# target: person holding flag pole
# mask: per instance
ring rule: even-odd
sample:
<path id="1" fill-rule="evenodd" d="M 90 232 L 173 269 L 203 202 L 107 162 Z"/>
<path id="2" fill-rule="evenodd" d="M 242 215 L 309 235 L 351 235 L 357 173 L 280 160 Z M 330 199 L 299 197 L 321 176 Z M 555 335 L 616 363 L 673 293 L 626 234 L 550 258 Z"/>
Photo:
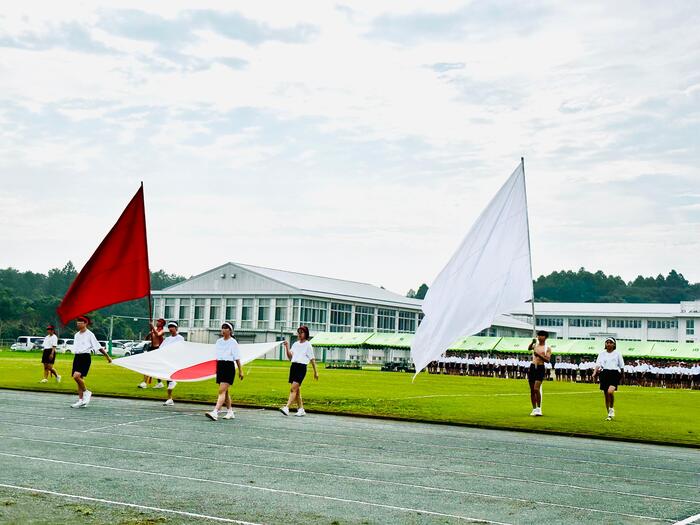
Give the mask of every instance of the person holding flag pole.
<path id="1" fill-rule="evenodd" d="M 546 342 L 548 336 L 548 332 L 541 330 L 536 332 L 536 337 L 529 346 L 529 349 L 532 353 L 532 361 L 528 373 L 528 380 L 530 387 L 530 392 L 532 407 L 531 416 L 542 416 L 541 402 L 542 398 L 542 386 L 545 376 L 545 363 L 550 363 L 552 351 Z"/>
<path id="2" fill-rule="evenodd" d="M 84 379 L 87 377 L 91 364 L 91 352 L 99 352 L 103 354 L 110 364 L 113 360 L 97 340 L 93 332 L 86 328 L 90 323 L 88 316 L 79 316 L 76 321 L 78 331 L 75 335 L 73 348 L 74 356 L 72 368 L 72 376 L 77 385 L 78 393 L 78 400 L 70 406 L 73 408 L 85 408 L 90 402 L 92 392 L 87 389 Z"/>

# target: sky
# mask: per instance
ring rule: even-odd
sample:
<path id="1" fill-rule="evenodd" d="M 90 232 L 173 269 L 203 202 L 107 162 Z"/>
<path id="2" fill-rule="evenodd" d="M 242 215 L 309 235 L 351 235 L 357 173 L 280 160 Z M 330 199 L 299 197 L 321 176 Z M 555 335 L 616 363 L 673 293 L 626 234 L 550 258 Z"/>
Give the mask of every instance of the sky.
<path id="1" fill-rule="evenodd" d="M 524 156 L 528 193 L 534 275 L 582 267 L 631 278 L 677 270 L 694 282 L 700 279 L 700 12 L 695 1 L 640 2 L 496 1 L 210 2 L 130 2 L 36 2 L 31 0 L 3 5 L 0 22 L 0 266 L 43 272 L 71 260 L 80 269 L 144 181 L 151 268 L 189 276 L 231 261 L 367 282 L 401 293 L 433 281 L 479 214 Z"/>

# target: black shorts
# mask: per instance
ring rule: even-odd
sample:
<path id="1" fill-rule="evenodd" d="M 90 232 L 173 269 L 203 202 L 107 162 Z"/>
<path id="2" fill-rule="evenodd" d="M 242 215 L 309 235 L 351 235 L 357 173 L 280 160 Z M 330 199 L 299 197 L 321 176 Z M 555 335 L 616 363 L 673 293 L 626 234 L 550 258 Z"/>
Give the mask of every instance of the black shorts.
<path id="1" fill-rule="evenodd" d="M 224 383 L 231 385 L 234 383 L 235 375 L 236 371 L 235 362 L 231 361 L 217 360 L 216 373 L 216 380 L 217 384 Z"/>
<path id="2" fill-rule="evenodd" d="M 302 363 L 291 363 L 288 382 L 291 383 L 295 382 L 301 385 L 305 377 L 307 370 L 307 365 Z"/>
<path id="3" fill-rule="evenodd" d="M 43 350 L 41 362 L 44 364 L 54 364 L 55 360 L 55 352 L 52 358 L 51 354 L 53 353 L 53 349 L 52 348 L 48 348 Z"/>
<path id="4" fill-rule="evenodd" d="M 81 353 L 79 354 L 75 354 L 74 356 L 72 368 L 72 374 L 79 372 L 83 378 L 87 376 L 91 365 L 91 353 Z"/>
<path id="5" fill-rule="evenodd" d="M 603 370 L 600 375 L 600 390 L 607 391 L 610 386 L 619 387 L 619 383 L 621 375 L 620 371 L 614 370 Z"/>
<path id="6" fill-rule="evenodd" d="M 545 365 L 536 365 L 532 363 L 528 371 L 528 380 L 531 384 L 537 381 L 543 381 L 545 376 Z"/>

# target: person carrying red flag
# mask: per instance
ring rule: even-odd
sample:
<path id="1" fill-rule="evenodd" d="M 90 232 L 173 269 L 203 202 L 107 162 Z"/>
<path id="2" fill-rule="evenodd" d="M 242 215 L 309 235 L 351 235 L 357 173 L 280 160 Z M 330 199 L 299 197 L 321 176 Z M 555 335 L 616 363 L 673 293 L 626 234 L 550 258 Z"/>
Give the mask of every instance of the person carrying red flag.
<path id="1" fill-rule="evenodd" d="M 97 340 L 93 332 L 86 327 L 90 324 L 89 318 L 85 316 L 79 316 L 76 321 L 78 331 L 75 335 L 73 348 L 74 356 L 72 370 L 72 376 L 77 385 L 78 391 L 78 400 L 70 406 L 73 408 L 84 408 L 89 404 L 92 394 L 87 388 L 84 379 L 88 374 L 91 364 L 91 354 L 93 351 L 102 353 L 110 364 L 112 362 L 111 358 Z"/>

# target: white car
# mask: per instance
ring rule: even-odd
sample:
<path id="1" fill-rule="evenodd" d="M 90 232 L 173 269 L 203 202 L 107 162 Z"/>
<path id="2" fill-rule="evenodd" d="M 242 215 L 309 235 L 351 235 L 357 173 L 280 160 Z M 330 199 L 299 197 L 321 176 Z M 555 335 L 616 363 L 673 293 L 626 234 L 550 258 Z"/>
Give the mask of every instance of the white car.
<path id="1" fill-rule="evenodd" d="M 15 343 L 11 345 L 10 349 L 17 351 L 28 351 L 34 349 L 36 344 L 41 345 L 45 337 L 33 336 L 21 336 L 17 338 Z"/>

